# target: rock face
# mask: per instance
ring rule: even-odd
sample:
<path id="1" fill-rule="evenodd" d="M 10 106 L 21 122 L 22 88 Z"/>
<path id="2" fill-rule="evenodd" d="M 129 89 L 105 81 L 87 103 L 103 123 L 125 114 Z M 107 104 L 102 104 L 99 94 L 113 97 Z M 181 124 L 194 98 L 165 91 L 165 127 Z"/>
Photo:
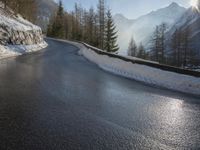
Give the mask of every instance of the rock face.
<path id="1" fill-rule="evenodd" d="M 41 28 L 35 25 L 24 19 L 19 15 L 15 15 L 13 11 L 8 8 L 6 10 L 1 4 L 0 6 L 0 44 L 3 45 L 31 45 L 38 44 L 43 42 L 43 36 Z"/>
<path id="2" fill-rule="evenodd" d="M 43 36 L 41 28 L 24 19 L 19 15 L 16 15 L 13 11 L 8 8 L 5 9 L 3 3 L 0 2 L 0 59 L 6 58 L 9 57 L 18 56 L 27 53 L 38 51 L 46 47 L 47 47 L 47 43 L 43 40 Z"/>
<path id="3" fill-rule="evenodd" d="M 42 42 L 43 42 L 43 38 L 42 31 L 40 30 L 24 31 L 20 31 L 14 30 L 10 28 L 7 26 L 0 25 L 0 44 L 3 45 L 11 44 L 14 45 L 29 45 L 38 44 Z"/>

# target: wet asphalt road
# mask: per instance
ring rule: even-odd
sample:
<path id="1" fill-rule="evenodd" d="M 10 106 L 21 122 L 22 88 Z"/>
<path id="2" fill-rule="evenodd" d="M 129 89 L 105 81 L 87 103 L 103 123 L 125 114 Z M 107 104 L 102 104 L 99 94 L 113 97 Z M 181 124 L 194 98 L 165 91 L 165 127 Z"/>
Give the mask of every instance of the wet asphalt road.
<path id="1" fill-rule="evenodd" d="M 200 99 L 182 94 L 150 87 L 134 81 L 116 76 L 103 71 L 94 64 L 77 54 L 78 49 L 71 45 L 65 43 L 48 40 L 49 47 L 37 53 L 7 59 L 0 62 L 0 150 L 86 150 L 121 150 L 144 149 L 200 149 Z"/>

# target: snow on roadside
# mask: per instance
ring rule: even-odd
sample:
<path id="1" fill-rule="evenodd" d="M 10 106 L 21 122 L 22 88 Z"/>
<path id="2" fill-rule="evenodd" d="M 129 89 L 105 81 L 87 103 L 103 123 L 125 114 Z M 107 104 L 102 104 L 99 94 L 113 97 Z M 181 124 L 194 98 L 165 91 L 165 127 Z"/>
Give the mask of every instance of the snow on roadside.
<path id="1" fill-rule="evenodd" d="M 136 64 L 130 63 L 132 62 L 127 62 L 117 58 L 113 58 L 106 55 L 100 55 L 93 51 L 93 50 L 85 48 L 81 49 L 79 53 L 81 54 L 90 61 L 96 64 L 101 68 L 105 70 L 121 76 L 136 80 L 142 82 L 152 85 L 169 89 L 190 94 L 199 95 L 200 95 L 200 78 L 181 74 L 176 73 L 162 70 L 144 65 Z"/>
<path id="2" fill-rule="evenodd" d="M 61 40 L 50 38 L 48 38 L 54 40 L 68 43 L 73 45 L 80 49 L 79 54 L 83 56 L 90 61 L 96 64 L 102 69 L 109 72 L 131 79 L 145 83 L 151 85 L 168 89 L 176 91 L 200 96 L 200 78 L 187 75 L 179 74 L 174 72 L 166 71 L 159 69 L 147 66 L 146 65 L 134 64 L 130 62 L 127 62 L 117 58 L 113 58 L 106 55 L 100 55 L 95 52 L 92 50 L 87 48 L 82 44 L 65 40 Z"/>
<path id="3" fill-rule="evenodd" d="M 39 44 L 29 45 L 8 45 L 6 46 L 0 45 L 0 59 L 11 57 L 17 56 L 27 53 L 35 52 L 45 48 L 47 47 L 47 43 L 45 41 Z"/>

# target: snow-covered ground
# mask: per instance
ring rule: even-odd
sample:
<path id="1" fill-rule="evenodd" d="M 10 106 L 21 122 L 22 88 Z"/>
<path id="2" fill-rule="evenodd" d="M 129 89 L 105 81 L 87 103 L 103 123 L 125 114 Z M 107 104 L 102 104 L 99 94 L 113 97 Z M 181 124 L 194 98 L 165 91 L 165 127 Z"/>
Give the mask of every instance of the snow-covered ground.
<path id="1" fill-rule="evenodd" d="M 106 55 L 100 55 L 93 51 L 93 50 L 82 47 L 80 51 L 80 53 L 90 61 L 95 63 L 101 68 L 105 70 L 121 76 L 136 80 L 142 82 L 155 86 L 161 87 L 173 90 L 190 94 L 199 95 L 200 95 L 200 78 L 176 73 L 162 70 L 155 68 L 143 65 L 138 64 L 134 64 L 130 62 L 127 62 L 117 58 L 110 57 Z"/>
<path id="2" fill-rule="evenodd" d="M 47 43 L 45 42 L 43 42 L 39 44 L 29 45 L 10 45 L 4 46 L 0 45 L 0 59 L 11 57 L 18 56 L 26 53 L 30 53 L 33 52 L 38 51 L 46 47 L 47 47 Z"/>

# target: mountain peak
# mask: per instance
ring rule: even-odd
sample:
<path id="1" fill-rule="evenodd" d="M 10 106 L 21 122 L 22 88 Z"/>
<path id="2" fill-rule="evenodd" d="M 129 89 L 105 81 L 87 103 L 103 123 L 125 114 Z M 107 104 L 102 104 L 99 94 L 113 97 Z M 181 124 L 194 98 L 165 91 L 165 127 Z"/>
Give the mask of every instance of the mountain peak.
<path id="1" fill-rule="evenodd" d="M 177 2 L 173 2 L 168 6 L 172 8 L 180 7 L 179 4 L 175 3 Z"/>

